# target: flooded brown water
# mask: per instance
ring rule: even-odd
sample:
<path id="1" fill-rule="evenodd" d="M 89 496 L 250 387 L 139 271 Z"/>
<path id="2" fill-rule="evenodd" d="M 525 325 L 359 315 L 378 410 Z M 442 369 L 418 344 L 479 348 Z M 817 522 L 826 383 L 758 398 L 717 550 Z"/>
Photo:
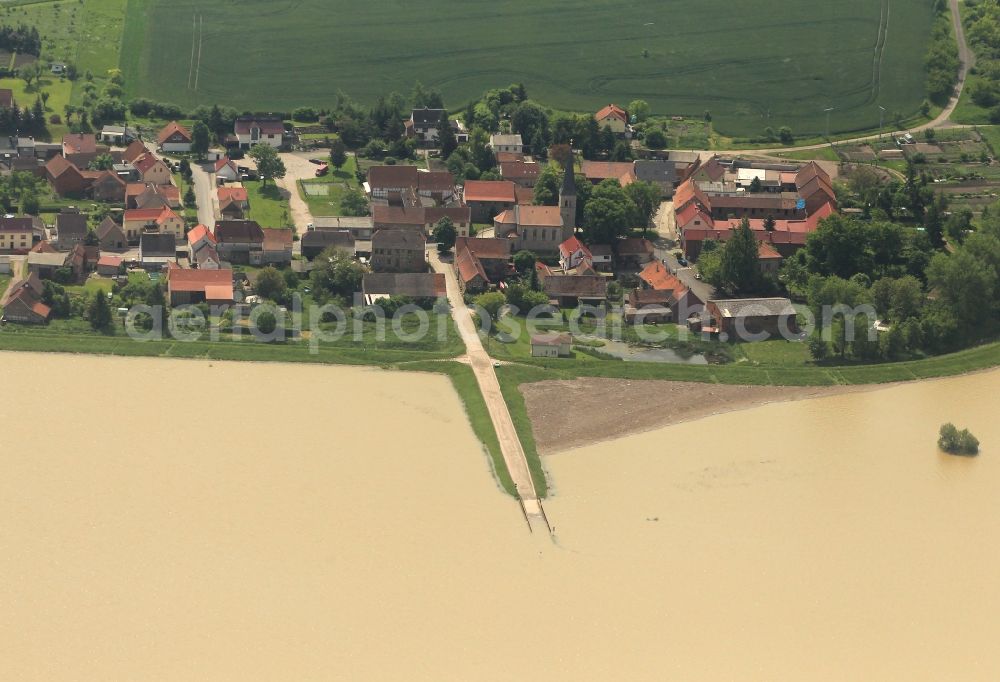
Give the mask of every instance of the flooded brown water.
<path id="1" fill-rule="evenodd" d="M 997 494 L 1000 489 L 1000 420 L 995 419 L 999 372 L 734 412 L 546 458 L 556 495 L 547 503 L 557 540 L 528 533 L 514 503 L 499 492 L 447 379 L 364 369 L 0 354 L 0 380 L 9 405 L 0 443 L 0 680 L 183 680 L 386 679 L 431 680 L 585 679 L 692 680 L 997 679 L 1000 667 L 993 653 L 1000 607 Z M 972 429 L 984 443 L 976 460 L 948 458 L 934 448 L 937 427 L 947 418 Z"/>

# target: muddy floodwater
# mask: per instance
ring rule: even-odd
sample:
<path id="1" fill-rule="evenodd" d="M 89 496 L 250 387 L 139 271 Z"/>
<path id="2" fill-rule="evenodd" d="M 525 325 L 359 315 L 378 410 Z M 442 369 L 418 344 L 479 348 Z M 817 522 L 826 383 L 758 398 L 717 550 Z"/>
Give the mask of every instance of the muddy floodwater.
<path id="1" fill-rule="evenodd" d="M 8 408 L 0 438 L 0 680 L 923 680 L 1000 678 L 995 642 L 1000 630 L 1000 420 L 997 416 L 1000 373 L 994 372 L 733 412 L 546 457 L 554 494 L 546 504 L 556 535 L 529 534 L 516 504 L 499 492 L 456 396 L 445 377 L 357 368 L 0 354 L 0 377 Z M 972 430 L 984 444 L 977 459 L 945 457 L 935 449 L 936 430 L 947 419 Z"/>

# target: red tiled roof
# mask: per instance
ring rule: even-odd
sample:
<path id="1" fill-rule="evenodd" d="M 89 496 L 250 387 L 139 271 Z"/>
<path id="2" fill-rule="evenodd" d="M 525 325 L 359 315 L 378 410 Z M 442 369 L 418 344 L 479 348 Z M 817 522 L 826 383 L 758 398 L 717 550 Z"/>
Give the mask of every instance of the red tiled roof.
<path id="1" fill-rule="evenodd" d="M 209 243 L 214 244 L 216 243 L 216 238 L 208 228 L 204 224 L 199 224 L 189 231 L 187 237 L 189 244 L 194 244 L 203 239 L 206 239 Z"/>
<path id="2" fill-rule="evenodd" d="M 644 269 L 639 273 L 638 277 L 651 288 L 660 291 L 673 291 L 675 298 L 679 300 L 687 291 L 687 287 L 675 276 L 670 273 L 666 266 L 658 260 L 654 260 L 646 265 Z"/>
<path id="3" fill-rule="evenodd" d="M 217 191 L 219 202 L 231 201 L 248 202 L 248 193 L 245 187 L 220 187 Z"/>
<path id="4" fill-rule="evenodd" d="M 591 257 L 591 252 L 576 236 L 572 236 L 559 245 L 560 256 L 567 257 L 578 251 L 582 251 L 587 257 Z"/>
<path id="5" fill-rule="evenodd" d="M 291 248 L 293 241 L 293 230 L 286 228 L 280 229 L 276 228 L 262 230 L 264 234 L 263 245 L 264 251 L 274 251 L 283 250 Z"/>
<path id="6" fill-rule="evenodd" d="M 558 206 L 540 206 L 518 205 L 513 209 L 505 211 L 495 218 L 496 222 L 503 224 L 513 224 L 519 226 L 563 227 L 562 217 Z"/>
<path id="7" fill-rule="evenodd" d="M 457 237 L 455 246 L 455 252 L 463 251 L 467 251 L 472 253 L 479 258 L 492 259 L 506 259 L 510 257 L 511 247 L 509 240 L 498 238 Z"/>
<path id="8" fill-rule="evenodd" d="M 406 165 L 382 165 L 371 167 L 368 172 L 368 184 L 373 189 L 384 189 L 416 187 L 418 183 L 418 170 L 416 166 Z"/>
<path id="9" fill-rule="evenodd" d="M 123 260 L 120 256 L 106 255 L 102 255 L 97 262 L 97 267 L 119 267 Z"/>
<path id="10" fill-rule="evenodd" d="M 68 134 L 63 137 L 62 144 L 64 154 L 78 154 L 95 153 L 97 149 L 97 143 L 95 134 L 76 133 L 74 134 Z"/>
<path id="11" fill-rule="evenodd" d="M 613 179 L 617 179 L 622 186 L 626 186 L 636 180 L 633 162 L 618 162 L 588 161 L 584 160 L 582 164 L 582 172 L 587 179 L 592 181 L 596 180 Z"/>
<path id="12" fill-rule="evenodd" d="M 158 136 L 158 143 L 161 145 L 165 143 L 168 139 L 176 133 L 180 133 L 186 142 L 191 142 L 192 138 L 191 133 L 184 127 L 175 121 L 170 121 L 160 132 Z"/>
<path id="13" fill-rule="evenodd" d="M 599 122 L 609 118 L 615 118 L 627 123 L 628 122 L 626 111 L 614 104 L 608 104 L 595 114 L 595 119 Z"/>
<path id="14" fill-rule="evenodd" d="M 775 248 L 769 244 L 761 241 L 762 242 L 758 242 L 758 258 L 762 260 L 768 260 L 781 259 L 782 257 L 780 253 Z"/>
<path id="15" fill-rule="evenodd" d="M 483 202 L 516 203 L 515 184 L 510 181 L 478 181 L 468 180 L 464 186 L 464 198 L 466 202 Z"/>
<path id="16" fill-rule="evenodd" d="M 138 140 L 135 140 L 130 143 L 122 154 L 122 158 L 131 164 L 136 159 L 147 153 L 147 149 L 142 142 Z"/>
<path id="17" fill-rule="evenodd" d="M 173 269 L 168 272 L 168 285 L 171 292 L 204 292 L 207 286 L 228 286 L 231 294 L 232 288 L 232 272 L 228 270 Z"/>
<path id="18" fill-rule="evenodd" d="M 501 177 L 505 179 L 533 179 L 538 177 L 540 173 L 540 165 L 534 162 L 530 163 L 519 160 L 499 163 Z"/>
<path id="19" fill-rule="evenodd" d="M 222 168 L 228 166 L 232 166 L 233 170 L 236 171 L 236 167 L 234 163 L 227 157 L 222 157 L 216 161 L 214 169 L 217 174 Z"/>
<path id="20" fill-rule="evenodd" d="M 421 171 L 417 173 L 417 187 L 419 191 L 448 191 L 454 189 L 455 184 L 453 175 L 447 171 Z"/>
<path id="21" fill-rule="evenodd" d="M 151 154 L 147 154 L 133 161 L 133 165 L 140 173 L 144 174 L 151 168 L 158 163 L 162 163 L 161 161 Z"/>

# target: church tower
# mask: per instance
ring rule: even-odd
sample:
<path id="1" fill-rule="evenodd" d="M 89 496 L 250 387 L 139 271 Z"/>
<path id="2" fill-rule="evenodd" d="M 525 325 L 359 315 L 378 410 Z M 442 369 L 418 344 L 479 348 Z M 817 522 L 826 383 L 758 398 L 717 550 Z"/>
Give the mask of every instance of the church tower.
<path id="1" fill-rule="evenodd" d="M 564 179 L 559 195 L 560 214 L 563 222 L 563 239 L 567 239 L 575 233 L 576 222 L 577 194 L 574 171 L 574 159 L 571 147 L 565 170 Z"/>

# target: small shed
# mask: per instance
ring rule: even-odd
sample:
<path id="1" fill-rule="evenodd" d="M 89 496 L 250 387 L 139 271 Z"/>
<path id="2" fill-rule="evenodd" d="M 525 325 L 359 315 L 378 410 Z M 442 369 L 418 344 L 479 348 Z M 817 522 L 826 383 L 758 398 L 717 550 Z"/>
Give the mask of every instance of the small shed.
<path id="1" fill-rule="evenodd" d="M 571 333 L 562 332 L 564 333 L 549 333 L 532 335 L 531 340 L 531 353 L 532 357 L 549 357 L 553 358 L 564 357 L 568 357 L 571 355 L 572 337 Z"/>

